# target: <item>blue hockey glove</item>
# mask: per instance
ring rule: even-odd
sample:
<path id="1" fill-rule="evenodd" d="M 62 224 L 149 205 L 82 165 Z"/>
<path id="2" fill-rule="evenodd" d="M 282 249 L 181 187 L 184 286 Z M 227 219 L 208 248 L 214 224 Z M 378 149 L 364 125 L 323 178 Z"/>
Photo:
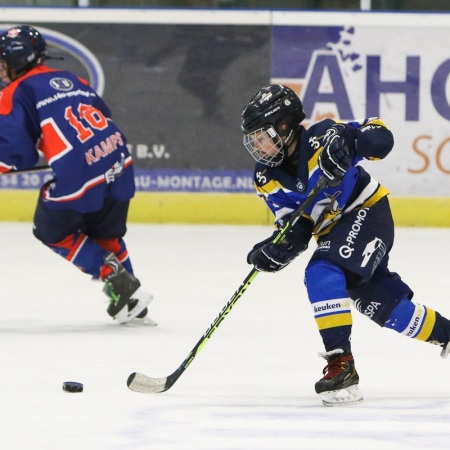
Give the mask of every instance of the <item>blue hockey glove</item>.
<path id="1" fill-rule="evenodd" d="M 330 181 L 328 186 L 336 186 L 339 184 L 352 163 L 352 159 L 356 151 L 356 131 L 353 127 L 343 124 L 336 124 L 327 130 L 324 141 L 323 149 L 319 156 L 318 161 L 319 167 Z"/>
<path id="2" fill-rule="evenodd" d="M 272 236 L 257 244 L 253 248 L 247 256 L 247 262 L 254 265 L 255 269 L 259 271 L 270 272 L 277 272 L 285 267 L 300 254 L 307 249 L 309 241 L 311 237 L 311 233 L 302 229 L 291 228 L 287 233 L 283 241 L 274 245 L 273 241 L 278 234 L 278 231 L 275 231 Z"/>

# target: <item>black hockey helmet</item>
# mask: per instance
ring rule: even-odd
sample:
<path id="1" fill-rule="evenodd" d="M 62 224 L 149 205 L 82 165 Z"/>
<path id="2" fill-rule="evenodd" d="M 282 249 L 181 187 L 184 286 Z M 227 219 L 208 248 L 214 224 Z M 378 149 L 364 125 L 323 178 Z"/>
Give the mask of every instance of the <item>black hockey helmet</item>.
<path id="1" fill-rule="evenodd" d="M 284 151 L 298 137 L 299 123 L 306 117 L 301 100 L 293 90 L 283 85 L 275 84 L 264 87 L 255 95 L 244 109 L 241 118 L 241 128 L 244 134 L 244 145 L 255 160 L 272 167 L 277 166 L 283 161 Z M 260 150 L 263 143 L 267 148 L 270 144 L 273 148 L 266 152 Z"/>
<path id="2" fill-rule="evenodd" d="M 0 63 L 2 61 L 10 79 L 14 80 L 41 62 L 45 56 L 47 47 L 46 42 L 42 35 L 34 27 L 27 25 L 20 25 L 9 29 L 0 35 Z"/>

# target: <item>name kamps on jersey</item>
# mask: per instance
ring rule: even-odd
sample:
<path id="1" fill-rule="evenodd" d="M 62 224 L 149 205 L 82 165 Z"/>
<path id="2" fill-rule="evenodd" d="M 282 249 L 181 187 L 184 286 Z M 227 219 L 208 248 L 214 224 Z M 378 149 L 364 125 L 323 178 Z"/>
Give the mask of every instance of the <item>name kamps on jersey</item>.
<path id="1" fill-rule="evenodd" d="M 118 146 L 122 147 L 125 145 L 124 141 L 120 132 L 116 132 L 105 139 L 101 141 L 99 145 L 95 145 L 94 147 L 89 149 L 85 154 L 87 163 L 90 165 L 97 162 L 102 158 L 104 158 L 113 152 L 117 150 Z"/>

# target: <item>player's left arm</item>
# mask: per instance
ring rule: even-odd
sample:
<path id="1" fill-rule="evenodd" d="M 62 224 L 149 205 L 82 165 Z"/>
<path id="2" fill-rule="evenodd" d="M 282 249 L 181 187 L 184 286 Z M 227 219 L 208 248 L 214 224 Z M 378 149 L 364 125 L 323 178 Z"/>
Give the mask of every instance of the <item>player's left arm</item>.
<path id="1" fill-rule="evenodd" d="M 355 130 L 355 138 L 356 142 L 355 149 L 355 156 L 366 159 L 383 159 L 389 154 L 393 147 L 394 143 L 393 134 L 382 120 L 378 117 L 363 119 L 362 121 L 349 122 L 348 125 L 353 127 Z"/>
<path id="2" fill-rule="evenodd" d="M 394 141 L 392 133 L 386 126 L 383 121 L 378 118 L 370 118 L 359 121 L 354 121 L 346 123 L 337 123 L 328 128 L 322 139 L 323 145 L 323 149 L 318 158 L 318 163 L 323 173 L 329 180 L 331 187 L 339 184 L 350 166 L 355 164 L 362 159 L 372 159 L 370 160 L 382 159 L 387 156 L 393 147 Z"/>

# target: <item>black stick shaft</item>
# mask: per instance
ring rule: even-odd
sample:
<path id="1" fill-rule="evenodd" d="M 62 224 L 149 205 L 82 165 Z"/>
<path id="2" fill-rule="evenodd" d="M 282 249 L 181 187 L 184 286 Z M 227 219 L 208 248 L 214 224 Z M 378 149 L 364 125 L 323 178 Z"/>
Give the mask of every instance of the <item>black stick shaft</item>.
<path id="1" fill-rule="evenodd" d="M 38 166 L 35 166 L 31 168 L 18 170 L 13 170 L 8 172 L 0 173 L 0 176 L 13 175 L 18 175 L 24 173 L 34 172 L 47 171 L 48 171 L 52 169 L 47 165 L 42 165 Z"/>

